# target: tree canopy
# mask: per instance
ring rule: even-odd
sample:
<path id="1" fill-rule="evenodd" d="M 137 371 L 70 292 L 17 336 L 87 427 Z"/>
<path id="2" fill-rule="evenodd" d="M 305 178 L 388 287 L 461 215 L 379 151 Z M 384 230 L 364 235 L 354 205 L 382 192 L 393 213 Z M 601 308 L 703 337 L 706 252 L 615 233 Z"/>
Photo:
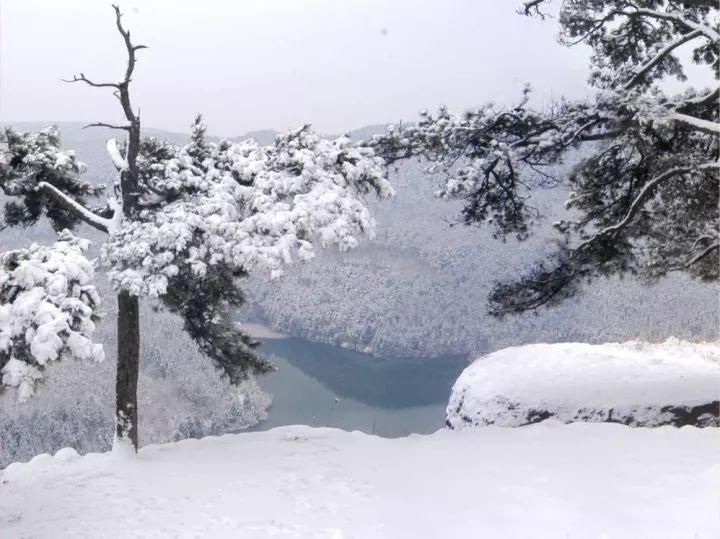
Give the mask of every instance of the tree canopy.
<path id="1" fill-rule="evenodd" d="M 243 303 L 241 276 L 262 272 L 269 278 L 280 277 L 284 266 L 314 257 L 315 245 L 353 249 L 362 235 L 373 236 L 375 224 L 363 197 L 372 193 L 384 198 L 393 194 L 381 160 L 370 147 L 354 144 L 346 137 L 329 140 L 316 135 L 308 125 L 276 138 L 275 142 L 264 147 L 251 140 L 209 142 L 200 116 L 194 121 L 190 143 L 181 147 L 153 138 L 141 138 L 140 118 L 131 103 L 130 88 L 138 51 L 146 47 L 134 44 L 122 23 L 120 8 L 114 6 L 116 26 L 127 52 L 127 68 L 120 82 L 95 82 L 81 73 L 69 81 L 112 90 L 122 109 L 125 122 L 116 124 L 100 122 L 88 125 L 126 132 L 125 141 L 107 140 L 108 154 L 118 172 L 114 184 L 102 187 L 81 177 L 86 169 L 71 150 L 61 150 L 59 132 L 52 127 L 35 134 L 5 130 L 6 148 L 0 149 L 0 191 L 11 199 L 3 213 L 3 226 L 28 226 L 47 216 L 59 237 L 52 246 L 32 246 L 0 255 L 0 386 L 20 387 L 18 398 L 28 399 L 48 362 L 64 358 L 103 360 L 102 346 L 92 340 L 99 298 L 93 283 L 93 264 L 85 256 L 89 243 L 71 232 L 80 221 L 107 234 L 99 260 L 118 296 L 117 436 L 137 446 L 137 382 L 139 355 L 138 297 L 150 297 L 182 318 L 187 332 L 234 384 L 243 381 L 249 373 L 268 372 L 273 366 L 256 352 L 257 343 L 232 322 L 232 308 Z M 89 205 L 90 198 L 106 193 L 104 203 Z"/>
<path id="2" fill-rule="evenodd" d="M 389 162 L 420 156 L 429 160 L 431 170 L 445 173 L 440 196 L 464 199 L 463 222 L 493 224 L 497 236 L 526 238 L 540 213 L 528 203 L 531 191 L 540 187 L 561 185 L 571 193 L 566 204 L 568 216 L 552 224 L 559 234 L 557 251 L 551 259 L 540 261 L 518 279 L 497 284 L 489 299 L 492 314 L 516 313 L 558 303 L 576 292 L 580 284 L 598 276 L 631 273 L 651 281 L 676 270 L 710 282 L 718 280 L 720 239 L 718 204 L 719 87 L 715 82 L 710 89 L 699 89 L 696 80 L 687 80 L 687 64 L 691 61 L 706 68 L 710 80 L 717 80 L 720 40 L 717 28 L 718 6 L 713 2 L 593 0 L 564 0 L 559 8 L 560 42 L 568 46 L 584 43 L 592 48 L 590 82 L 595 95 L 581 102 L 560 101 L 549 110 L 535 111 L 528 105 L 528 88 L 518 105 L 509 108 L 488 104 L 457 116 L 442 107 L 437 114 L 422 112 L 417 123 L 390 127 L 388 132 L 367 143 Z M 580 145 L 588 146 L 587 156 L 565 177 L 556 177 L 553 167 Z M 546 17 L 544 0 L 523 3 L 521 13 Z M 670 94 L 667 82 L 672 77 L 685 84 L 682 91 Z"/>

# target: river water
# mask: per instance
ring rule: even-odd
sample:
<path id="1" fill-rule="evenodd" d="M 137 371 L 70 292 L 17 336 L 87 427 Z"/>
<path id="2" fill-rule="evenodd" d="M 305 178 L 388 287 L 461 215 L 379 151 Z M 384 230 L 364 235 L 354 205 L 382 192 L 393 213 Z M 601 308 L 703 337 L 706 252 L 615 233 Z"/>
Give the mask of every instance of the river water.
<path id="1" fill-rule="evenodd" d="M 388 437 L 405 436 L 412 433 L 429 433 L 443 427 L 446 406 L 452 385 L 467 364 L 466 356 L 452 356 L 433 358 L 381 358 L 335 346 L 290 337 L 279 339 L 263 339 L 262 353 L 270 356 L 278 368 L 277 372 L 261 377 L 260 385 L 274 396 L 268 419 L 257 426 L 253 430 L 263 430 L 282 425 L 295 424 L 336 427 L 348 430 L 356 430 Z"/>

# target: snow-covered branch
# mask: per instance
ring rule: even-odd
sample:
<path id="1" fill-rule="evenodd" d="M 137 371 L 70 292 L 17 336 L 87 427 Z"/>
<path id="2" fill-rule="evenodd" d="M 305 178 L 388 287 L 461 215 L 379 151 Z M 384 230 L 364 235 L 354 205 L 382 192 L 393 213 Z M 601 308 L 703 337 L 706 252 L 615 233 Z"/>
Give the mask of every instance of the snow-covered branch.
<path id="1" fill-rule="evenodd" d="M 631 11 L 623 13 L 629 16 L 643 16 L 656 19 L 671 21 L 683 26 L 690 30 L 699 32 L 714 42 L 720 42 L 720 33 L 708 25 L 697 23 L 683 16 L 680 12 L 670 11 L 661 11 L 644 8 L 635 8 Z"/>
<path id="2" fill-rule="evenodd" d="M 111 159 L 115 167 L 118 172 L 122 172 L 128 168 L 128 164 L 126 159 L 121 153 L 116 139 L 111 138 L 106 141 L 106 148 Z"/>
<path id="3" fill-rule="evenodd" d="M 670 114 L 668 118 L 684 124 L 698 131 L 713 135 L 720 135 L 720 123 L 713 121 L 706 120 L 685 114 L 676 112 Z"/>
<path id="4" fill-rule="evenodd" d="M 661 62 L 664 58 L 674 50 L 684 44 L 702 35 L 701 31 L 697 29 L 683 35 L 679 38 L 662 49 L 652 58 L 644 64 L 640 66 L 630 79 L 623 86 L 624 90 L 628 90 L 634 86 L 643 79 L 644 75 L 655 66 Z"/>
<path id="5" fill-rule="evenodd" d="M 720 161 L 715 161 L 702 164 L 695 167 L 674 167 L 669 169 L 646 183 L 635 197 L 629 207 L 624 217 L 618 222 L 612 225 L 606 227 L 597 232 L 573 249 L 574 252 L 580 252 L 586 247 L 602 237 L 606 237 L 620 231 L 628 225 L 633 218 L 652 194 L 658 185 L 674 177 L 685 174 L 689 174 L 696 171 L 715 170 L 720 170 Z"/>
<path id="6" fill-rule="evenodd" d="M 717 105 L 720 98 L 720 86 L 716 86 L 715 89 L 695 97 L 691 98 L 685 98 L 680 106 L 677 107 L 678 110 L 682 110 L 688 107 L 694 107 L 708 105 L 708 104 Z"/>
<path id="7" fill-rule="evenodd" d="M 306 260 L 314 256 L 315 244 L 323 246 L 336 245 L 343 250 L 357 246 L 360 235 L 373 235 L 375 224 L 362 197 L 373 191 L 382 197 L 391 196 L 392 189 L 386 178 L 382 160 L 369 148 L 354 145 L 345 137 L 332 141 L 323 139 L 306 127 L 278 138 L 274 144 L 263 147 L 252 141 L 230 144 L 194 143 L 184 148 L 157 144 L 157 156 L 144 156 L 140 163 L 143 194 L 148 193 L 137 219 L 127 223 L 103 248 L 103 259 L 110 267 L 109 276 L 115 286 L 137 295 L 163 296 L 167 292 L 170 281 L 180 274 L 194 275 L 193 279 L 202 279 L 219 267 L 241 272 L 267 271 L 271 277 L 281 276 L 284 267 L 295 259 Z"/>
<path id="8" fill-rule="evenodd" d="M 38 189 L 43 190 L 55 199 L 59 203 L 74 214 L 83 221 L 96 229 L 107 233 L 109 229 L 110 220 L 99 216 L 86 208 L 84 206 L 65 194 L 54 186 L 46 182 L 39 182 Z"/>

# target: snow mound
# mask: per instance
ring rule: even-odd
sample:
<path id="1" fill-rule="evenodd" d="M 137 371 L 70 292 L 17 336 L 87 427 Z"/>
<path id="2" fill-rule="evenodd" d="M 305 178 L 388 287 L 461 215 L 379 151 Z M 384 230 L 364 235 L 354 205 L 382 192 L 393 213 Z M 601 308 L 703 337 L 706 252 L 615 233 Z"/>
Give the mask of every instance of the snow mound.
<path id="1" fill-rule="evenodd" d="M 636 426 L 654 427 L 664 425 L 720 426 L 720 346 L 716 343 L 693 344 L 673 339 L 661 344 L 633 343 L 596 345 L 576 343 L 550 344 L 535 344 L 503 349 L 478 359 L 465 369 L 454 385 L 447 409 L 446 425 L 453 429 L 482 425 L 520 426 L 552 418 L 564 422 L 613 422 Z"/>
<path id="2" fill-rule="evenodd" d="M 564 424 L 551 421 L 516 429 L 489 427 L 458 432 L 441 430 L 431 435 L 389 439 L 353 432 L 297 426 L 143 447 L 136 458 L 120 458 L 111 453 L 75 457 L 71 451 L 39 456 L 26 464 L 13 464 L 0 473 L 0 537 L 73 538 L 119 537 L 308 538 L 428 538 L 479 537 L 521 539 L 592 538 L 714 539 L 720 536 L 720 521 L 717 517 L 717 495 L 720 478 L 720 429 L 674 428 L 643 429 L 614 424 Z"/>

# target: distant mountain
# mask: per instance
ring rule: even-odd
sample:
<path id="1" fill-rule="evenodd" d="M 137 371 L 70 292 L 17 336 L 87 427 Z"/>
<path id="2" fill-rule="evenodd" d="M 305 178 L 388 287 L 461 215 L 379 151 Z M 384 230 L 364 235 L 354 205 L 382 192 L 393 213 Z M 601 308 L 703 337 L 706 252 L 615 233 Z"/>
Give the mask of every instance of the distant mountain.
<path id="1" fill-rule="evenodd" d="M 274 130 L 266 129 L 268 130 L 262 130 L 252 131 L 238 137 L 232 137 L 228 140 L 236 141 L 240 141 L 248 139 L 252 139 L 256 141 L 262 145 L 268 145 L 274 142 L 275 138 L 281 133 Z"/>

